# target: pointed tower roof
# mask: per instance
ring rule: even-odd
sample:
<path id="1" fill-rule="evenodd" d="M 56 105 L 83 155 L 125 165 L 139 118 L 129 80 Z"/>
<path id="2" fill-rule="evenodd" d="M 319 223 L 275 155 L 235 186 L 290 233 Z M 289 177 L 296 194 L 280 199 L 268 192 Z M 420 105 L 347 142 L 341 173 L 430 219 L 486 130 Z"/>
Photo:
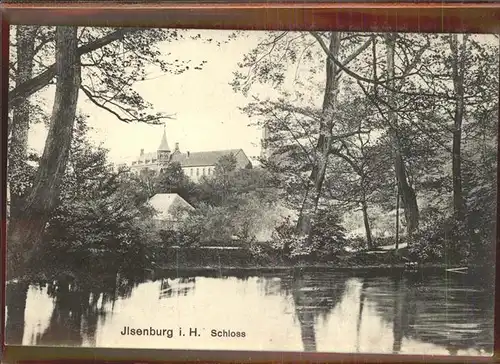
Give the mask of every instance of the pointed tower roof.
<path id="1" fill-rule="evenodd" d="M 158 151 L 170 151 L 170 149 L 167 141 L 166 132 L 166 125 L 164 125 L 164 129 L 162 138 L 160 144 L 158 148 Z"/>

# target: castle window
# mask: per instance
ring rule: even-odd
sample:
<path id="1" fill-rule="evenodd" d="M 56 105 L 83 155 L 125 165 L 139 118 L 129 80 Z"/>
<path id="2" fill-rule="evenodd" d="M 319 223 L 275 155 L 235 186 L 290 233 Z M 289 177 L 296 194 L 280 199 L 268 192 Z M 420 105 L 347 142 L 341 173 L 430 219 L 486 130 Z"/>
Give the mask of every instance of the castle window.
<path id="1" fill-rule="evenodd" d="M 196 171 L 196 176 L 199 176 L 199 168 L 197 168 Z"/>
<path id="2" fill-rule="evenodd" d="M 190 168 L 190 176 L 193 176 L 193 168 Z"/>
<path id="3" fill-rule="evenodd" d="M 205 168 L 203 168 L 202 175 L 205 175 Z"/>

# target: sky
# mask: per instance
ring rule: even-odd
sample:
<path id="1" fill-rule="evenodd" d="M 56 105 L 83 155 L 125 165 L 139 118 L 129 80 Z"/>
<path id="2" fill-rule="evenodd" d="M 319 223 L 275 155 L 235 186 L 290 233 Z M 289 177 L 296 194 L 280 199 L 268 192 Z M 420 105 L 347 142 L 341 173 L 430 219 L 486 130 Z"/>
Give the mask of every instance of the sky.
<path id="1" fill-rule="evenodd" d="M 208 61 L 201 71 L 197 70 L 188 71 L 180 75 L 165 74 L 158 71 L 149 75 L 147 80 L 136 84 L 135 89 L 149 102 L 154 106 L 154 112 L 163 112 L 176 115 L 174 120 L 166 120 L 167 139 L 171 148 L 178 142 L 182 152 L 189 152 L 242 148 L 249 157 L 260 155 L 261 128 L 248 125 L 253 122 L 238 109 L 249 101 L 243 96 L 234 92 L 229 84 L 243 55 L 256 45 L 263 32 L 246 32 L 244 37 L 238 38 L 220 46 L 190 39 L 164 44 L 159 47 L 160 51 L 175 54 L 184 59 L 190 59 L 194 65 L 204 60 Z M 95 129 L 91 136 L 92 140 L 108 149 L 110 161 L 117 163 L 129 162 L 140 153 L 141 148 L 150 153 L 157 150 L 164 127 L 137 123 L 127 124 L 118 120 L 114 116 L 95 106 L 80 92 L 78 103 L 78 109 L 89 116 L 89 124 Z M 39 123 L 30 129 L 29 146 L 41 154 L 48 129 Z M 206 31 L 193 31 L 193 35 L 200 33 L 205 37 L 225 41 L 230 31 L 208 30 Z M 43 91 L 41 97 L 45 100 L 47 112 L 51 110 L 54 91 L 53 87 Z"/>
<path id="2" fill-rule="evenodd" d="M 259 156 L 262 131 L 259 127 L 248 125 L 257 120 L 251 120 L 239 110 L 251 100 L 235 92 L 229 84 L 233 78 L 233 72 L 237 70 L 237 63 L 256 45 L 265 32 L 258 31 L 246 31 L 235 39 L 225 42 L 233 32 L 221 30 L 192 30 L 187 33 L 184 40 L 160 45 L 159 50 L 166 54 L 170 53 L 183 60 L 191 60 L 192 64 L 196 65 L 203 61 L 207 62 L 201 71 L 192 69 L 179 75 L 166 74 L 156 69 L 145 81 L 137 83 L 133 86 L 154 108 L 153 112 L 164 112 L 168 114 L 175 114 L 175 119 L 166 121 L 167 138 L 171 149 L 179 142 L 181 152 L 192 152 L 242 148 L 249 157 Z M 149 125 L 142 123 L 127 124 L 118 120 L 115 116 L 95 106 L 80 92 L 78 104 L 79 111 L 89 116 L 88 122 L 94 129 L 90 136 L 96 145 L 101 145 L 109 150 L 109 160 L 114 163 L 129 163 L 139 155 L 141 148 L 148 152 L 154 152 L 159 146 L 163 131 L 163 125 Z M 44 146 L 47 130 L 44 125 L 38 124 L 30 128 L 29 146 L 41 154 Z M 47 114 L 51 113 L 54 91 L 54 87 L 49 87 L 38 95 L 45 100 Z M 260 96 L 278 97 L 277 91 L 268 86 L 259 85 L 258 90 Z M 191 39 L 189 35 L 195 36 L 200 33 L 203 39 L 212 38 L 215 42 L 209 43 Z M 486 36 L 483 40 L 498 42 L 494 37 Z M 220 41 L 222 45 L 216 46 L 215 41 Z"/>

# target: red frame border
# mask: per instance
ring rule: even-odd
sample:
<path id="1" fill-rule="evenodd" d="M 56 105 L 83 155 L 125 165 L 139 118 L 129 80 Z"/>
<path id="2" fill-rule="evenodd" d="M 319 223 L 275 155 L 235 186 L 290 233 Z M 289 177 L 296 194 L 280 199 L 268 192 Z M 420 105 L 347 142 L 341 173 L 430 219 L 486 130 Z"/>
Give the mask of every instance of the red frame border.
<path id="1" fill-rule="evenodd" d="M 274 3 L 258 2 L 246 4 L 184 4 L 180 3 L 146 4 L 137 5 L 103 1 L 70 3 L 66 2 L 32 4 L 28 3 L 3 5 L 4 19 L 12 24 L 50 24 L 54 25 L 73 24 L 109 26 L 159 26 L 193 28 L 238 29 L 253 29 L 276 30 L 280 29 L 307 30 L 334 29 L 356 31 L 381 31 L 385 30 L 423 32 L 463 32 L 496 33 L 500 32 L 500 4 L 486 4 L 482 3 L 458 4 L 439 2 L 423 4 L 411 3 L 395 4 L 390 2 L 382 3 L 344 3 L 330 4 L 309 2 L 301 4 L 293 3 Z"/>
<path id="2" fill-rule="evenodd" d="M 1 89 L 0 110 L 2 139 L 0 143 L 1 167 L 1 201 L 5 201 L 6 194 L 7 126 L 8 74 L 9 40 L 9 24 L 67 25 L 72 24 L 102 26 L 143 26 L 254 30 L 322 30 L 331 29 L 347 31 L 453 32 L 490 33 L 500 34 L 500 3 L 412 3 L 339 3 L 335 4 L 317 3 L 259 3 L 193 4 L 183 3 L 127 4 L 103 1 L 88 3 L 34 3 L 2 4 L 0 9 L 2 56 L 0 60 L 1 71 L 0 75 Z M 184 361 L 217 363 L 222 361 L 241 362 L 336 362 L 349 363 L 416 362 L 429 361 L 443 363 L 462 362 L 497 362 L 500 358 L 500 315 L 495 320 L 495 354 L 493 358 L 457 357 L 342 354 L 287 352 L 189 351 L 119 349 L 56 348 L 5 346 L 2 341 L 3 360 L 9 362 L 66 363 L 70 362 L 79 363 L 119 361 L 123 363 Z M 6 205 L 2 204 L 1 208 L 2 278 L 2 300 L 5 293 L 6 219 L 4 218 Z M 496 282 L 500 282 L 500 268 L 497 264 Z M 495 312 L 500 312 L 500 300 L 496 299 Z M 2 317 L 5 313 L 5 307 L 2 301 Z M 0 324 L 3 334 L 5 321 Z M 500 248 L 498 237 L 496 248 Z M 497 213 L 497 226 L 500 219 Z"/>

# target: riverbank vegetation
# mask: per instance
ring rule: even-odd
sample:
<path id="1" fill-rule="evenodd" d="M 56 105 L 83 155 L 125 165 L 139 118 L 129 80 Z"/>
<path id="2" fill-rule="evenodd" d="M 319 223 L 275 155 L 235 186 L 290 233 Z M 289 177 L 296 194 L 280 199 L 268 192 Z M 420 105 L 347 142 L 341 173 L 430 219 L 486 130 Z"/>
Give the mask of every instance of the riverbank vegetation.
<path id="1" fill-rule="evenodd" d="M 147 170 L 138 175 L 111 164 L 104 148 L 92 144 L 87 116 L 77 112 L 77 101 L 83 98 L 126 122 L 161 123 L 167 115 L 156 114 L 132 86 L 144 78 L 146 60 L 165 72 L 180 73 L 191 71 L 181 60 L 170 60 L 158 50 L 159 44 L 179 42 L 185 33 L 173 30 L 159 30 L 21 26 L 14 29 L 12 48 L 9 131 L 9 179 L 8 278 L 53 277 L 63 274 L 98 278 L 101 271 L 125 269 L 131 275 L 153 268 L 178 264 L 172 261 L 171 247 L 186 252 L 206 245 L 239 248 L 244 266 L 311 264 L 360 265 L 402 264 L 411 260 L 422 264 L 465 265 L 490 265 L 494 263 L 498 117 L 498 38 L 475 35 L 381 34 L 327 32 L 316 33 L 276 32 L 264 33 L 261 42 L 240 59 L 231 87 L 250 101 L 241 110 L 265 130 L 262 158 L 253 168 L 238 169 L 232 155 L 219 160 L 213 174 L 194 184 L 174 162 L 161 175 Z M 195 208 L 176 230 L 165 228 L 160 237 L 153 223 L 154 212 L 146 203 L 155 193 L 177 193 Z M 48 133 L 42 155 L 28 150 L 28 130 L 37 123 L 47 123 Z M 50 116 L 39 107 L 36 92 L 48 88 L 54 89 L 54 105 Z M 275 93 L 258 93 L 265 86 L 271 86 Z M 218 252 L 210 264 L 222 264 Z"/>
<path id="2" fill-rule="evenodd" d="M 292 255 L 331 254 L 347 243 L 347 234 L 364 238 L 363 248 L 372 249 L 377 239 L 391 240 L 396 249 L 404 240 L 410 259 L 421 262 L 441 262 L 445 264 L 483 264 L 492 260 L 495 222 L 498 95 L 495 86 L 498 82 L 498 39 L 487 42 L 476 36 L 442 35 L 438 36 L 399 34 L 372 35 L 328 33 L 271 34 L 245 57 L 234 80 L 234 89 L 254 99 L 243 110 L 267 129 L 267 157 L 263 165 L 277 177 L 285 201 L 299 213 L 298 218 L 289 224 L 283 245 Z M 262 84 L 272 84 L 277 91 L 276 97 L 261 96 L 254 88 Z M 349 226 L 346 218 L 349 214 L 354 224 Z M 493 76 L 483 82 L 485 73 Z"/>

